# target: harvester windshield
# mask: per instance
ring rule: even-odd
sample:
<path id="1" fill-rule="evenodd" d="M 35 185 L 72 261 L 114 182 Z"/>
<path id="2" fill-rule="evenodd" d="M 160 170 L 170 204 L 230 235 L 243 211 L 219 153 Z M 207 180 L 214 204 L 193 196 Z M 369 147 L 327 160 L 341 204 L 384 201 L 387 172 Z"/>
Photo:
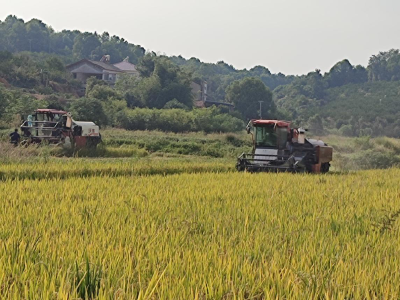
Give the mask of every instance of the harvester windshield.
<path id="1" fill-rule="evenodd" d="M 255 127 L 255 137 L 256 147 L 276 147 L 277 145 L 277 135 L 272 125 L 267 127 L 263 126 L 264 127 Z"/>
<path id="2" fill-rule="evenodd" d="M 255 127 L 255 147 L 269 147 L 281 149 L 285 148 L 288 137 L 288 132 L 286 127 L 280 127 L 270 124 L 266 125 L 258 126 Z"/>

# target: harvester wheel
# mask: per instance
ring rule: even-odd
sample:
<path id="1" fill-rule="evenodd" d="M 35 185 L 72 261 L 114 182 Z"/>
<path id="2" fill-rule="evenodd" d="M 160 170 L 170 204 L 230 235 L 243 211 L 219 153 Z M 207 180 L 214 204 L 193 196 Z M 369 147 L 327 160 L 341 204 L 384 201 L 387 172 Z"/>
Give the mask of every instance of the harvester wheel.
<path id="1" fill-rule="evenodd" d="M 246 169 L 244 162 L 242 160 L 238 160 L 238 163 L 237 161 L 236 167 L 237 171 L 242 172 L 240 171 L 245 171 Z"/>
<path id="2" fill-rule="evenodd" d="M 325 163 L 322 163 L 321 166 L 321 170 L 320 168 L 321 173 L 325 173 L 329 172 L 330 164 L 329 162 Z"/>
<path id="3" fill-rule="evenodd" d="M 101 138 L 97 137 L 89 137 L 86 142 L 86 146 L 87 148 L 96 149 L 98 144 L 101 142 Z"/>

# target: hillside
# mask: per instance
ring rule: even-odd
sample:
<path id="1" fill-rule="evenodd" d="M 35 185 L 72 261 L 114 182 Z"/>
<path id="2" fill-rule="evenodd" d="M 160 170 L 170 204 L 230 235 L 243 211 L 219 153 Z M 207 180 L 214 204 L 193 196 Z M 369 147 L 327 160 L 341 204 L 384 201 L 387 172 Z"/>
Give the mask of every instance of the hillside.
<path id="1" fill-rule="evenodd" d="M 14 16 L 8 16 L 0 25 L 0 125 L 6 127 L 18 122 L 19 118 L 28 114 L 36 107 L 62 108 L 73 111 L 80 118 L 94 118 L 104 126 L 115 126 L 130 129 L 140 129 L 135 118 L 140 113 L 132 113 L 133 108 L 192 110 L 191 82 L 207 82 L 207 100 L 234 103 L 237 109 L 224 118 L 224 128 L 240 128 L 239 119 L 244 122 L 259 115 L 259 99 L 264 101 L 262 116 L 269 118 L 283 118 L 291 120 L 300 125 L 308 127 L 313 134 L 340 134 L 348 136 L 361 136 L 365 135 L 399 137 L 398 109 L 400 85 L 400 50 L 391 50 L 371 56 L 368 66 L 354 66 L 346 59 L 335 64 L 328 73 L 323 74 L 318 70 L 299 76 L 286 75 L 281 73 L 273 74 L 265 66 L 256 66 L 250 69 L 239 70 L 225 62 L 205 63 L 194 57 L 187 59 L 180 56 L 170 57 L 154 53 L 117 36 L 110 36 L 106 31 L 102 34 L 67 30 L 56 32 L 48 25 L 37 19 L 33 19 L 27 22 Z M 66 65 L 84 58 L 97 61 L 105 54 L 110 54 L 111 64 L 126 59 L 137 66 L 141 78 L 120 78 L 113 88 L 95 80 L 90 82 L 83 98 L 79 99 L 82 93 L 82 85 L 65 70 Z M 213 111 L 206 119 L 216 123 L 221 123 L 219 115 L 227 111 Z M 204 128 L 188 121 L 180 130 L 191 128 Z M 260 91 L 260 82 L 274 92 Z M 159 125 L 146 127 L 162 130 L 172 130 Z M 218 126 L 212 126 L 212 131 L 225 130 Z"/>
<path id="2" fill-rule="evenodd" d="M 377 82 L 369 82 L 354 84 L 349 84 L 339 87 L 329 88 L 324 91 L 324 95 L 322 99 L 316 99 L 308 98 L 303 95 L 291 95 L 288 91 L 290 87 L 286 87 L 286 91 L 276 91 L 276 102 L 278 106 L 289 114 L 290 118 L 294 118 L 307 123 L 311 131 L 317 134 L 327 133 L 325 132 L 339 133 L 346 136 L 361 136 L 365 135 L 376 136 L 383 136 L 400 137 L 400 122 L 398 121 L 400 112 L 400 82 L 396 81 L 379 81 Z"/>

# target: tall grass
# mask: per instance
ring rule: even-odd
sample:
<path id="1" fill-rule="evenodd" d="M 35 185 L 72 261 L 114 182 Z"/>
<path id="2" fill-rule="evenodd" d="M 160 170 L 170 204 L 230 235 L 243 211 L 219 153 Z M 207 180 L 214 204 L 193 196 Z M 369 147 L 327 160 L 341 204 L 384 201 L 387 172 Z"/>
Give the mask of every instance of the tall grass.
<path id="1" fill-rule="evenodd" d="M 296 174 L 255 174 L 228 172 L 179 173 L 170 175 L 136 176 L 134 172 L 117 177 L 106 168 L 94 176 L 5 177 L 0 184 L 2 207 L 0 212 L 0 293 L 3 299 L 253 299 L 398 299 L 400 295 L 399 255 L 400 251 L 399 204 L 398 169 L 366 171 L 356 173 L 316 175 Z M 87 164 L 78 159 L 75 167 L 68 163 L 49 161 L 46 166 L 32 164 L 30 172 L 36 168 L 38 173 L 53 170 L 69 172 L 75 168 L 83 173 L 99 167 L 94 160 Z M 0 166 L 1 171 L 10 175 L 24 172 L 19 165 Z M 185 168 L 185 164 L 179 164 L 174 160 L 164 165 L 155 163 L 155 168 Z M 116 171 L 126 168 L 125 162 L 121 160 L 113 166 L 106 165 Z"/>

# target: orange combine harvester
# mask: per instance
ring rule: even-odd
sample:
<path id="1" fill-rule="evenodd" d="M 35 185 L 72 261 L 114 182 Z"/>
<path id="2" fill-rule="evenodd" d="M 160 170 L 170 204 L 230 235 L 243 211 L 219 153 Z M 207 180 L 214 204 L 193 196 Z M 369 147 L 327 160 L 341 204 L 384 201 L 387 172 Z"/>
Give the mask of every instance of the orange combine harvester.
<path id="1" fill-rule="evenodd" d="M 252 135 L 253 145 L 253 150 L 251 154 L 242 153 L 238 158 L 236 167 L 238 171 L 247 171 L 251 172 L 272 171 L 304 172 L 317 173 L 325 173 L 329 171 L 330 163 L 332 160 L 333 149 L 321 140 L 318 140 L 305 138 L 305 129 L 301 128 L 291 128 L 290 122 L 277 120 L 251 120 L 246 127 L 247 132 Z"/>

